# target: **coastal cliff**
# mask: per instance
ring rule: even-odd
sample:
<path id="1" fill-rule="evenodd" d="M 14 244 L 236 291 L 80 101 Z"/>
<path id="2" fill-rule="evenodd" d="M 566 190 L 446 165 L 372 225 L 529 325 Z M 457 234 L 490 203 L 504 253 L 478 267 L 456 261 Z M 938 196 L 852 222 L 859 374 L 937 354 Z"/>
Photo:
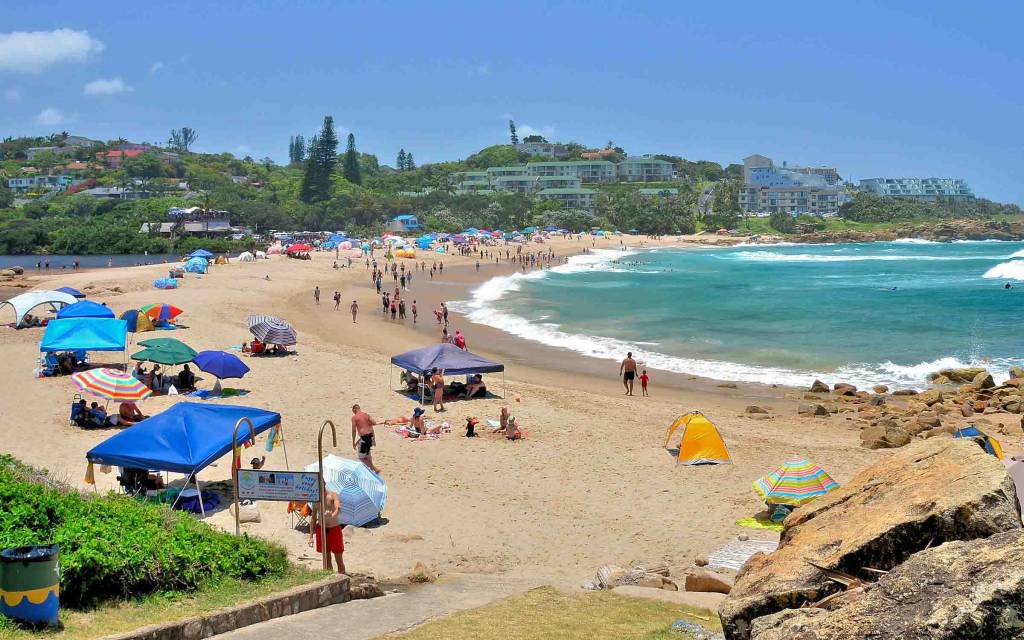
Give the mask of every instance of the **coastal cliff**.
<path id="1" fill-rule="evenodd" d="M 842 230 L 795 234 L 784 237 L 787 241 L 807 243 L 872 242 L 912 238 L 943 242 L 958 240 L 992 240 L 1015 241 L 1024 239 L 1024 221 L 976 220 L 969 219 L 957 220 L 952 219 L 925 223 L 903 224 L 886 229 L 868 230 Z"/>

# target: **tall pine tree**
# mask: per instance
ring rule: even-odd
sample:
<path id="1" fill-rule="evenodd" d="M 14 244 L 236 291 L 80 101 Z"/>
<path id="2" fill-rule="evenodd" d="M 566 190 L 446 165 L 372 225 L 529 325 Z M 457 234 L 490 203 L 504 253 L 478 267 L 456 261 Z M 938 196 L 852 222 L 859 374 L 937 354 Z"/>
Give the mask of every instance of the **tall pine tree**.
<path id="1" fill-rule="evenodd" d="M 513 120 L 509 120 L 510 137 L 512 145 L 518 144 L 519 140 L 517 133 L 516 127 Z"/>
<path id="2" fill-rule="evenodd" d="M 412 152 L 407 152 L 406 156 L 405 169 L 408 170 L 412 170 L 416 168 L 415 162 L 414 161 Z"/>
<path id="3" fill-rule="evenodd" d="M 396 162 L 396 167 L 398 171 L 406 171 L 406 153 L 404 149 L 401 149 L 398 154 Z"/>
<path id="4" fill-rule="evenodd" d="M 338 141 L 333 128 L 333 117 L 325 116 L 323 126 L 319 134 L 312 139 L 305 164 L 305 169 L 299 195 L 303 201 L 308 203 L 328 201 L 331 197 L 333 188 L 332 176 L 337 164 L 337 147 Z"/>
<path id="5" fill-rule="evenodd" d="M 289 164 L 295 164 L 295 140 L 294 136 L 290 136 L 288 151 L 289 160 Z"/>
<path id="6" fill-rule="evenodd" d="M 310 203 L 318 201 L 318 188 L 319 180 L 318 176 L 320 168 L 316 161 L 316 156 L 318 153 L 319 141 L 317 136 L 313 136 L 310 143 L 308 156 L 304 162 L 304 170 L 300 190 L 300 198 L 303 202 Z"/>
<path id="7" fill-rule="evenodd" d="M 343 175 L 345 179 L 354 184 L 361 184 L 361 174 L 359 164 L 358 152 L 356 151 L 354 134 L 349 133 L 347 141 L 347 148 L 345 154 L 343 165 Z"/>
<path id="8" fill-rule="evenodd" d="M 306 149 L 304 137 L 300 134 L 295 136 L 294 145 L 294 150 L 295 156 L 294 163 L 300 163 L 304 161 L 306 156 Z"/>

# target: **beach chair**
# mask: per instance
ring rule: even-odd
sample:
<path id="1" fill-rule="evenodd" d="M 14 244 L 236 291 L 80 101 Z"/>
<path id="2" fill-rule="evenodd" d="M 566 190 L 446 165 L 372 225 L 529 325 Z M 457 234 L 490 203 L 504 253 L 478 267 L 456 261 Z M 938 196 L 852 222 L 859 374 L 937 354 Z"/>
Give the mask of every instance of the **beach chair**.
<path id="1" fill-rule="evenodd" d="M 78 423 L 79 418 L 83 412 L 83 406 L 79 403 L 84 399 L 81 394 L 76 393 L 73 397 L 69 418 L 69 424 L 75 427 Z"/>
<path id="2" fill-rule="evenodd" d="M 50 377 L 56 375 L 60 368 L 60 364 L 57 357 L 54 353 L 50 352 L 40 357 L 39 362 L 39 369 L 42 376 Z"/>
<path id="3" fill-rule="evenodd" d="M 308 519 L 311 513 L 310 509 L 307 503 L 300 501 L 289 501 L 287 511 L 293 518 L 293 528 L 309 527 L 309 523 Z"/>

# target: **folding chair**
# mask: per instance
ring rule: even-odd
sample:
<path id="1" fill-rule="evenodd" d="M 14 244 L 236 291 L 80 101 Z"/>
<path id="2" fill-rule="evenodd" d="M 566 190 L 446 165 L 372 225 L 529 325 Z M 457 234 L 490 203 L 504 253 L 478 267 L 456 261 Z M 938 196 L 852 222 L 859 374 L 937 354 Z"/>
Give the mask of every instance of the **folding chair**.
<path id="1" fill-rule="evenodd" d="M 308 519 L 311 514 L 310 506 L 306 503 L 301 501 L 289 501 L 287 511 L 293 517 L 293 528 L 309 527 L 309 523 Z"/>
<path id="2" fill-rule="evenodd" d="M 83 395 L 76 393 L 73 397 L 69 418 L 69 424 L 75 427 L 78 423 L 79 416 L 83 413 L 83 405 L 79 403 L 83 400 Z"/>

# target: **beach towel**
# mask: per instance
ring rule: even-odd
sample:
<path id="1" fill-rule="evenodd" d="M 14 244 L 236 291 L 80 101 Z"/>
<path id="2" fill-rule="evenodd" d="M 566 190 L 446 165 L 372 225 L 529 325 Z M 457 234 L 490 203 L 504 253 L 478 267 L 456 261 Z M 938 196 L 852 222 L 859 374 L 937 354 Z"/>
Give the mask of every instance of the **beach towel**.
<path id="1" fill-rule="evenodd" d="M 770 530 L 772 531 L 781 532 L 783 528 L 783 524 L 770 521 L 771 520 L 760 519 L 753 517 L 748 517 L 736 521 L 736 524 L 742 527 L 756 529 Z"/>
<path id="2" fill-rule="evenodd" d="M 739 571 L 750 557 L 759 552 L 770 553 L 775 551 L 778 547 L 778 541 L 762 540 L 749 540 L 745 541 L 734 541 L 729 543 L 723 548 L 709 554 L 708 569 L 729 569 Z"/>

